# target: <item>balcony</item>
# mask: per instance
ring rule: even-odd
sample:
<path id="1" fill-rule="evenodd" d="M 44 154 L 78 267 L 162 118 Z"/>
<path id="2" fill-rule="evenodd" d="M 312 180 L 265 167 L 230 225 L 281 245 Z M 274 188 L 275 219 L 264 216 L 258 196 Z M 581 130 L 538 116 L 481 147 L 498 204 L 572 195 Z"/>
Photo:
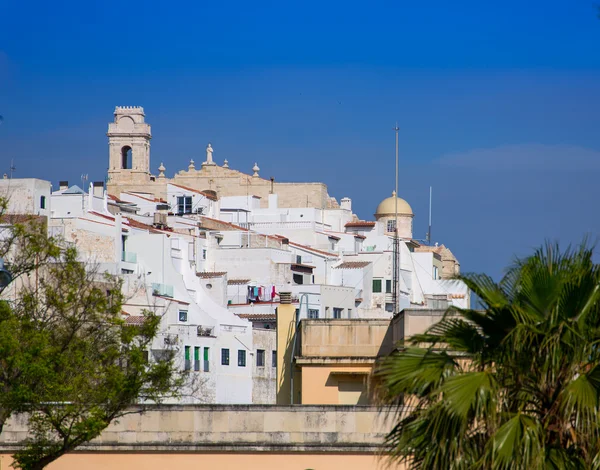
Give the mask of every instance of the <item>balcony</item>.
<path id="1" fill-rule="evenodd" d="M 213 333 L 213 327 L 209 327 L 199 326 L 197 328 L 197 336 L 211 337 L 214 336 Z"/>
<path id="2" fill-rule="evenodd" d="M 123 251 L 122 254 L 121 261 L 131 263 L 137 263 L 137 254 L 133 252 Z"/>
<path id="3" fill-rule="evenodd" d="M 173 297 L 174 295 L 174 289 L 172 285 L 169 285 L 157 283 L 152 283 L 152 289 L 153 295 L 168 297 Z"/>
<path id="4" fill-rule="evenodd" d="M 356 357 L 376 357 L 385 353 L 393 347 L 390 325 L 390 320 L 380 319 L 305 319 L 301 321 L 300 350 L 300 355 L 305 358 L 314 357 L 329 357 L 333 358 Z"/>

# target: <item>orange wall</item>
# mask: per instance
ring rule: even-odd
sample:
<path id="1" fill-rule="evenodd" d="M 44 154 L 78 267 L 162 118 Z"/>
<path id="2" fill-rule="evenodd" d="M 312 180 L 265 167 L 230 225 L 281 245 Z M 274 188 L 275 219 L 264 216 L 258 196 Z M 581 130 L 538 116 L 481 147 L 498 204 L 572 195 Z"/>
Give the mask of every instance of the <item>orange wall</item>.
<path id="1" fill-rule="evenodd" d="M 335 367 L 325 366 L 302 366 L 302 367 L 302 404 L 321 404 L 325 405 L 332 404 L 339 404 L 339 399 L 338 380 L 359 380 L 366 379 L 371 372 L 372 366 Z M 332 375 L 331 372 L 366 372 L 364 376 L 348 378 L 349 376 Z"/>
<path id="2" fill-rule="evenodd" d="M 155 470 L 175 469 L 180 470 L 194 469 L 235 470 L 331 470 L 335 469 L 354 470 L 379 470 L 385 467 L 385 461 L 373 455 L 353 454 L 339 454 L 334 455 L 301 453 L 295 454 L 193 454 L 137 454 L 75 453 L 63 456 L 52 464 L 48 466 L 48 470 L 128 470 L 132 469 Z M 11 462 L 10 456 L 0 454 L 0 470 L 12 470 L 10 466 Z M 405 467 L 388 467 L 399 470 Z"/>

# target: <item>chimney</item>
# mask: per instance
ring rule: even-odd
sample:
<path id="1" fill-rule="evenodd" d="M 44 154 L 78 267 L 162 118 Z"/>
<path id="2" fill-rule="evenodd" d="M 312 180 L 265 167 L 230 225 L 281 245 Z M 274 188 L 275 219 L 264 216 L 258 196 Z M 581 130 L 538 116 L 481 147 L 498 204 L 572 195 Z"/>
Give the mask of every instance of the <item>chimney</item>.
<path id="1" fill-rule="evenodd" d="M 345 197 L 341 199 L 341 209 L 351 211 L 352 209 L 352 202 L 350 198 L 346 197 Z"/>
<path id="2" fill-rule="evenodd" d="M 93 182 L 93 196 L 99 198 L 103 198 L 104 188 L 104 184 L 101 180 L 100 182 Z"/>
<path id="3" fill-rule="evenodd" d="M 64 190 L 68 189 L 68 181 L 59 181 L 59 190 Z"/>
<path id="4" fill-rule="evenodd" d="M 290 292 L 280 292 L 280 304 L 291 304 L 292 302 L 292 293 Z"/>
<path id="5" fill-rule="evenodd" d="M 269 194 L 268 197 L 268 208 L 271 209 L 277 209 L 278 207 L 278 195 L 276 194 Z"/>

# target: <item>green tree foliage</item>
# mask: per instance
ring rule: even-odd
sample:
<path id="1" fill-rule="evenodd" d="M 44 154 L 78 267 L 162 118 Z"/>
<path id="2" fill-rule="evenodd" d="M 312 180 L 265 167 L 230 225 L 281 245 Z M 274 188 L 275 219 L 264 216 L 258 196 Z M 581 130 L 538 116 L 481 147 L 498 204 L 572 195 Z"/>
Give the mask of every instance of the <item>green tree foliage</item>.
<path id="1" fill-rule="evenodd" d="M 8 268 L 18 276 L 5 290 L 0 301 L 0 428 L 13 413 L 24 412 L 28 416 L 32 438 L 13 456 L 19 469 L 41 469 L 64 454 L 95 438 L 114 420 L 130 412 L 133 404 L 160 402 L 163 398 L 178 394 L 183 384 L 183 376 L 175 370 L 172 354 L 166 354 L 163 360 L 149 362 L 147 353 L 159 327 L 161 317 L 151 312 L 145 312 L 145 322 L 134 326 L 126 325 L 122 319 L 121 308 L 124 301 L 119 278 L 101 273 L 78 259 L 77 250 L 47 236 L 45 228 L 37 219 L 4 227 L 0 250 L 6 258 Z"/>
<path id="2" fill-rule="evenodd" d="M 405 461 L 410 469 L 579 469 L 600 468 L 600 348 L 600 269 L 592 260 L 592 250 L 585 243 L 577 249 L 561 252 L 558 246 L 548 244 L 530 257 L 516 262 L 498 284 L 485 275 L 469 275 L 462 278 L 486 307 L 483 311 L 455 309 L 449 310 L 443 320 L 421 335 L 416 336 L 380 363 L 376 373 L 381 382 L 383 403 L 396 423 L 386 439 L 387 452 L 392 461 Z"/>

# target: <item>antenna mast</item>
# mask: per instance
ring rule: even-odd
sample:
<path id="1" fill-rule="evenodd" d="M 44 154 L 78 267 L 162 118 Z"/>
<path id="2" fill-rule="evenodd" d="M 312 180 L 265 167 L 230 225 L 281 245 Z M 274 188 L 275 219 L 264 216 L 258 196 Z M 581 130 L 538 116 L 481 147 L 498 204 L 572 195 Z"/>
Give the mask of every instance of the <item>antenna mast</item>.
<path id="1" fill-rule="evenodd" d="M 86 187 L 86 183 L 88 179 L 88 174 L 83 174 L 81 175 L 82 187 L 82 211 L 85 211 L 85 201 Z"/>
<path id="2" fill-rule="evenodd" d="M 431 245 L 431 238 L 432 218 L 432 186 L 430 186 L 429 205 L 429 222 L 427 235 L 426 239 L 429 245 Z"/>
<path id="3" fill-rule="evenodd" d="M 395 189 L 394 193 L 395 215 L 394 228 L 393 251 L 393 289 L 392 293 L 393 303 L 393 313 L 395 317 L 399 312 L 399 282 L 400 260 L 400 243 L 398 235 L 398 168 L 399 164 L 398 155 L 398 133 L 399 129 L 397 123 L 393 129 L 395 132 Z"/>

